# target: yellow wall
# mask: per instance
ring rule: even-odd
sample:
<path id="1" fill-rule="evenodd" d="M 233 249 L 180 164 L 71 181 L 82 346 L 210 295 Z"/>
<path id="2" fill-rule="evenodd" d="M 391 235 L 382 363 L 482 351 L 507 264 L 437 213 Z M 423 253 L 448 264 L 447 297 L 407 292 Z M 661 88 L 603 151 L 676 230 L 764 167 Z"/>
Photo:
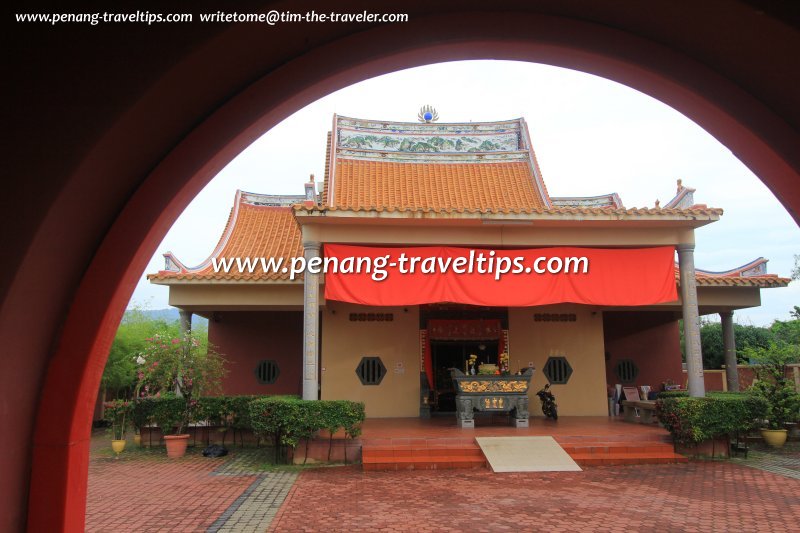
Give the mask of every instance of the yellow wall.
<path id="1" fill-rule="evenodd" d="M 367 417 L 419 417 L 419 392 L 420 374 L 419 351 L 419 316 L 418 307 L 387 307 L 373 308 L 329 301 L 322 314 L 321 377 L 321 399 L 344 399 L 365 402 Z M 363 386 L 354 370 L 364 356 L 379 356 L 387 369 L 387 374 L 378 386 Z M 353 312 L 393 313 L 393 322 L 351 322 L 348 315 Z"/>
<path id="2" fill-rule="evenodd" d="M 607 409 L 602 312 L 592 310 L 582 306 L 564 305 L 530 308 L 509 308 L 509 325 L 510 363 L 511 369 L 528 367 L 528 362 L 532 361 L 536 369 L 531 385 L 530 404 L 531 415 L 541 415 L 540 401 L 534 394 L 548 382 L 543 373 L 543 368 L 549 356 L 565 356 L 574 371 L 566 385 L 551 385 L 551 390 L 556 397 L 559 415 L 594 416 L 607 415 Z M 537 313 L 575 313 L 578 319 L 574 322 L 536 322 L 533 315 Z"/>

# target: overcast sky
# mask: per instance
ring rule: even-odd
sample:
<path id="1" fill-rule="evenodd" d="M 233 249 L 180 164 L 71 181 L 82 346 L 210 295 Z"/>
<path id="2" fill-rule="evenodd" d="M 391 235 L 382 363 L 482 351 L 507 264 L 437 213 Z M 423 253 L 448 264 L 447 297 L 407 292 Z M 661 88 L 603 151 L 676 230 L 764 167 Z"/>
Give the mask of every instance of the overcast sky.
<path id="1" fill-rule="evenodd" d="M 302 109 L 265 134 L 229 164 L 187 207 L 165 238 L 146 270 L 151 273 L 163 268 L 163 253 L 170 250 L 185 264 L 192 266 L 204 261 L 215 246 L 224 227 L 237 189 L 258 193 L 301 194 L 309 174 L 323 176 L 325 141 L 334 113 L 352 117 L 397 121 L 415 121 L 420 106 L 430 103 L 439 111 L 440 122 L 491 121 L 524 117 L 528 124 L 533 144 L 550 196 L 585 196 L 617 192 L 626 207 L 653 206 L 657 198 L 663 205 L 675 195 L 677 178 L 696 190 L 695 201 L 726 210 L 720 221 L 696 230 L 696 267 L 719 271 L 736 267 L 760 256 L 769 258 L 768 271 L 789 277 L 795 253 L 800 253 L 800 229 L 767 188 L 730 151 L 688 118 L 657 100 L 615 82 L 571 70 L 536 64 L 501 61 L 466 61 L 415 68 L 371 79 L 334 93 Z M 794 283 L 787 288 L 762 290 L 762 307 L 736 312 L 737 323 L 767 325 L 775 319 L 788 319 L 792 306 L 800 304 L 800 284 Z M 154 309 L 167 307 L 168 288 L 149 284 L 142 276 L 130 303 Z"/>

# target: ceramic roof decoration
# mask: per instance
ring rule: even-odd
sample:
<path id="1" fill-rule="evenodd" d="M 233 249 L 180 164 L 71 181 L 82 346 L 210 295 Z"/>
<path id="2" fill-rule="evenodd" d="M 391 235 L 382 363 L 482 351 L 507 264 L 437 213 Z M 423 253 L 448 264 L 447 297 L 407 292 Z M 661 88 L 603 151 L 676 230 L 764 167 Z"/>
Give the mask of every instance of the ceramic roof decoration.
<path id="1" fill-rule="evenodd" d="M 427 105 L 420 110 L 420 122 L 410 123 L 359 119 L 334 115 L 332 130 L 328 133 L 324 180 L 318 203 L 300 195 L 271 195 L 238 191 L 231 214 L 218 244 L 207 260 L 197 267 L 187 268 L 170 252 L 165 254 L 165 269 L 147 278 L 163 283 L 245 281 L 284 283 L 302 283 L 302 277 L 289 281 L 289 273 L 265 273 L 259 268 L 242 273 L 232 268 L 228 273 L 212 271 L 212 259 L 226 257 L 278 257 L 288 260 L 303 253 L 302 234 L 298 220 L 344 218 L 367 224 L 367 218 L 428 218 L 432 219 L 535 222 L 540 221 L 567 221 L 576 225 L 593 220 L 597 223 L 672 224 L 696 227 L 718 220 L 724 211 L 694 202 L 695 191 L 678 180 L 676 195 L 663 206 L 627 208 L 616 192 L 597 196 L 550 197 L 533 151 L 526 121 L 521 119 L 492 122 L 438 123 L 436 110 Z M 726 272 L 695 271 L 698 286 L 747 286 L 764 288 L 786 286 L 790 280 L 766 273 L 766 259 L 761 258 Z"/>

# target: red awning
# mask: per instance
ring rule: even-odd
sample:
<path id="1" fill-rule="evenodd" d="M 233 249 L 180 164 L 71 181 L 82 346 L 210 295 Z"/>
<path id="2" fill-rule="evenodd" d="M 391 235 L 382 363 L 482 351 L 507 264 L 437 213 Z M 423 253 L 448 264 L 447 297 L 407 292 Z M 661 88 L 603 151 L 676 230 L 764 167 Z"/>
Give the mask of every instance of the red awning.
<path id="1" fill-rule="evenodd" d="M 674 267 L 674 247 L 625 249 L 611 249 L 568 247 L 504 250 L 446 247 L 368 247 L 332 244 L 326 244 L 323 249 L 326 264 L 325 283 L 325 299 L 375 306 L 411 305 L 441 302 L 450 302 L 486 306 L 504 306 L 521 307 L 565 303 L 611 306 L 638 306 L 677 301 Z M 354 272 L 356 266 L 361 266 L 361 272 Z"/>

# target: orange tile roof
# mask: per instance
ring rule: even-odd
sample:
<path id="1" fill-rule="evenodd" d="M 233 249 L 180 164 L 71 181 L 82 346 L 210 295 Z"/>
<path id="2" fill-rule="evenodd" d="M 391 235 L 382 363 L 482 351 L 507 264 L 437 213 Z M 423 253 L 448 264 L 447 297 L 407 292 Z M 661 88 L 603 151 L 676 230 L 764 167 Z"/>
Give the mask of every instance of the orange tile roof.
<path id="1" fill-rule="evenodd" d="M 280 272 L 275 273 L 271 272 L 265 274 L 259 265 L 253 272 L 239 272 L 235 266 L 227 273 L 214 271 L 211 258 L 261 258 L 283 258 L 286 263 L 293 257 L 303 256 L 301 232 L 290 207 L 258 206 L 242 201 L 241 194 L 237 194 L 237 201 L 219 243 L 209 259 L 196 268 L 186 268 L 172 257 L 172 262 L 178 267 L 177 271 L 164 270 L 157 273 L 148 275 L 148 279 L 155 281 L 182 280 L 229 281 L 289 281 L 289 274 Z M 295 282 L 303 282 L 301 277 Z"/>
<path id="2" fill-rule="evenodd" d="M 792 279 L 786 278 L 782 278 L 773 274 L 768 274 L 756 276 L 740 277 L 722 276 L 718 276 L 696 273 L 696 282 L 698 286 L 729 286 L 750 287 L 769 288 L 786 287 Z"/>
<path id="3" fill-rule="evenodd" d="M 720 216 L 724 213 L 721 208 L 710 208 L 703 206 L 694 206 L 684 209 L 644 208 L 583 207 L 564 206 L 547 208 L 543 207 L 497 207 L 481 208 L 477 207 L 463 208 L 452 207 L 448 208 L 423 207 L 415 206 L 402 207 L 388 206 L 373 206 L 346 207 L 319 205 L 312 206 L 296 205 L 292 208 L 298 213 L 315 211 L 322 212 L 329 211 L 356 212 L 419 212 L 452 213 L 526 214 L 554 215 L 609 216 L 634 216 L 639 215 L 693 218 L 699 216 L 707 217 Z"/>
<path id="4" fill-rule="evenodd" d="M 359 210 L 375 208 L 416 209 L 429 209 L 441 211 L 457 208 L 471 210 L 535 209 L 544 207 L 541 198 L 536 194 L 527 162 L 477 163 L 404 163 L 349 159 L 340 159 L 336 161 L 332 207 Z"/>

